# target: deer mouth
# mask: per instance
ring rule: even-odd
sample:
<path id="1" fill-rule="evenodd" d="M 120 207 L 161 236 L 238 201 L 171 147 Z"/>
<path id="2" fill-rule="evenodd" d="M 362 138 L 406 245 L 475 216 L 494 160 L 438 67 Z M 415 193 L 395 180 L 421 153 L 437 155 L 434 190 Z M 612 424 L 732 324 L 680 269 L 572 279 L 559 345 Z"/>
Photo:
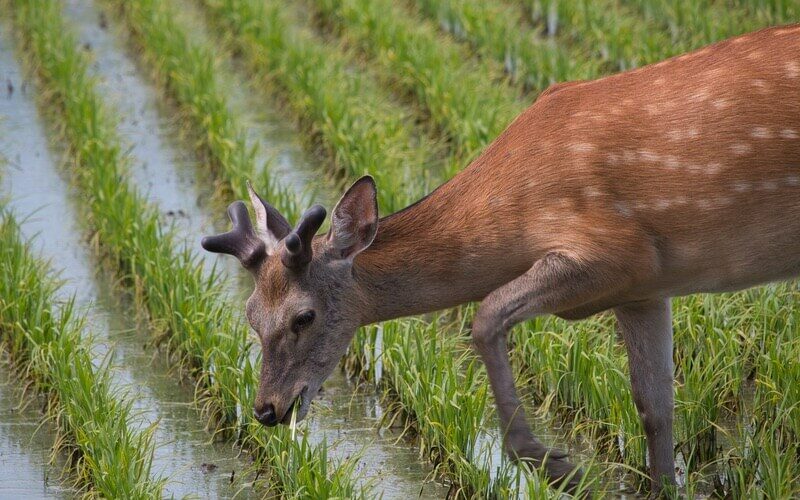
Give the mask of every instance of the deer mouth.
<path id="1" fill-rule="evenodd" d="M 287 425 L 291 423 L 293 409 L 297 408 L 297 421 L 301 421 L 305 414 L 308 404 L 307 392 L 308 386 L 306 385 L 298 394 L 286 411 L 281 421 L 282 424 Z"/>

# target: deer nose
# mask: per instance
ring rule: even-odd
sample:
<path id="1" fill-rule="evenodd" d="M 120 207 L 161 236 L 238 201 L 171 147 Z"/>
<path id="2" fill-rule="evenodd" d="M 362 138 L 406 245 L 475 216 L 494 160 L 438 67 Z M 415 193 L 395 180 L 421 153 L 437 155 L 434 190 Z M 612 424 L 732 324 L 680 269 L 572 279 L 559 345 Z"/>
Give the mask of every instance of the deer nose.
<path id="1" fill-rule="evenodd" d="M 278 422 L 278 421 L 273 404 L 266 404 L 261 411 L 258 407 L 254 407 L 254 414 L 256 419 L 263 425 L 270 427 L 275 426 Z"/>

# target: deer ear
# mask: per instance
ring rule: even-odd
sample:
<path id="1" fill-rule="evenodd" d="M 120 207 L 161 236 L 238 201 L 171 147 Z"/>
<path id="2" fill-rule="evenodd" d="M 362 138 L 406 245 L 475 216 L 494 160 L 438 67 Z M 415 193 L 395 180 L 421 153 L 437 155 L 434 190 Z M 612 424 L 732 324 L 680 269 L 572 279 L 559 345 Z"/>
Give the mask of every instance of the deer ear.
<path id="1" fill-rule="evenodd" d="M 264 242 L 266 246 L 266 250 L 268 254 L 274 253 L 278 247 L 279 242 L 290 233 L 291 227 L 288 222 L 279 211 L 262 199 L 255 191 L 249 181 L 247 181 L 247 186 L 250 199 L 256 215 L 256 233 Z"/>
<path id="2" fill-rule="evenodd" d="M 329 245 L 339 258 L 351 260 L 360 252 L 367 248 L 373 241 L 377 232 L 378 224 L 378 217 L 377 194 L 375 182 L 371 176 L 364 176 L 358 180 L 350 187 L 337 204 L 332 213 L 331 222 L 331 227 L 327 236 Z"/>

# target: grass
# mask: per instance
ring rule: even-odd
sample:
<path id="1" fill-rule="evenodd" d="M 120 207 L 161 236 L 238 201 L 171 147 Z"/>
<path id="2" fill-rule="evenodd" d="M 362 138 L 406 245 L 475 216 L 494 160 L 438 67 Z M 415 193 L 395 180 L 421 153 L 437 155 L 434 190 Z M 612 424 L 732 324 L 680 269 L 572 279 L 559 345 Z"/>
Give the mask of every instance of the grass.
<path id="1" fill-rule="evenodd" d="M 314 4 L 320 16 L 346 40 L 372 55 L 374 63 L 390 74 L 394 82 L 416 97 L 417 101 L 428 111 L 431 120 L 452 142 L 457 158 L 471 159 L 503 130 L 524 107 L 524 103 L 517 99 L 517 93 L 505 82 L 500 69 L 484 60 L 471 60 L 463 48 L 440 36 L 433 25 L 420 21 L 409 11 L 388 0 L 315 0 Z"/>
<path id="2" fill-rule="evenodd" d="M 75 312 L 73 299 L 67 299 L 57 311 L 54 305 L 59 302 L 57 278 L 50 272 L 48 264 L 35 257 L 27 243 L 23 241 L 15 218 L 3 208 L 0 212 L 0 237 L 3 243 L 0 253 L 0 334 L 21 381 L 47 397 L 47 412 L 57 425 L 59 433 L 54 452 L 68 452 L 75 471 L 75 484 L 84 487 L 85 496 L 95 497 L 145 499 L 161 497 L 164 479 L 150 476 L 154 450 L 152 428 L 137 430 L 130 399 L 111 388 L 108 363 L 97 364 L 92 351 L 92 339 L 82 333 L 84 326 L 83 318 Z"/>
<path id="3" fill-rule="evenodd" d="M 213 291 L 219 278 L 215 272 L 205 273 L 201 263 L 190 249 L 179 249 L 171 233 L 160 228 L 156 211 L 127 183 L 125 169 L 127 159 L 121 152 L 114 124 L 87 72 L 87 62 L 61 20 L 58 3 L 54 1 L 39 2 L 35 7 L 21 0 L 15 3 L 15 15 L 26 53 L 39 78 L 42 99 L 63 136 L 73 168 L 73 176 L 86 204 L 87 223 L 101 252 L 118 270 L 127 285 L 133 289 L 162 338 L 195 378 L 200 396 L 215 428 L 224 435 L 231 435 L 252 454 L 257 464 L 266 466 L 269 489 L 288 496 L 317 491 L 348 498 L 364 496 L 366 491 L 355 484 L 353 460 L 332 466 L 327 463 L 325 446 L 310 446 L 303 431 L 298 439 L 285 428 L 269 431 L 255 422 L 250 411 L 257 385 L 257 370 L 252 359 L 248 330 L 233 314 L 234 309 Z"/>
<path id="4" fill-rule="evenodd" d="M 657 29 L 654 22 L 641 17 L 636 9 L 626 5 L 618 0 L 581 0 L 569 1 L 547 0 L 522 0 L 522 7 L 532 25 L 552 38 L 556 44 L 572 47 L 600 63 L 595 77 L 615 71 L 623 71 L 654 62 L 663 58 L 665 50 L 671 50 L 671 40 L 667 33 Z"/>
<path id="5" fill-rule="evenodd" d="M 203 0 L 212 22 L 220 31 L 230 32 L 232 45 L 239 51 L 252 74 L 276 83 L 310 136 L 316 137 L 334 170 L 352 179 L 369 172 L 375 177 L 380 191 L 379 202 L 382 213 L 391 212 L 410 203 L 423 195 L 438 178 L 430 173 L 437 154 L 436 147 L 422 136 L 415 133 L 411 113 L 392 102 L 391 96 L 378 87 L 377 82 L 366 75 L 353 71 L 354 62 L 349 56 L 293 24 L 286 12 L 286 7 L 276 2 L 217 0 Z"/>
<path id="6" fill-rule="evenodd" d="M 269 164 L 256 171 L 257 145 L 248 143 L 244 129 L 233 114 L 216 76 L 217 67 L 210 47 L 191 41 L 183 26 L 176 22 L 176 11 L 163 1 L 146 0 L 138 2 L 112 2 L 122 13 L 143 62 L 149 67 L 161 86 L 179 107 L 182 123 L 193 137 L 201 155 L 209 159 L 217 182 L 218 194 L 221 199 L 248 199 L 245 180 L 255 178 L 261 194 L 272 201 L 285 216 L 294 221 L 302 212 L 284 185 L 270 174 Z"/>
<path id="7" fill-rule="evenodd" d="M 228 33 L 229 41 L 254 76 L 282 95 L 313 145 L 323 150 L 327 173 L 350 179 L 368 172 L 377 177 L 383 214 L 416 200 L 474 156 L 524 107 L 517 84 L 540 90 L 553 81 L 592 76 L 643 65 L 769 23 L 798 20 L 798 3 L 787 0 L 589 1 L 526 0 L 484 3 L 473 0 L 417 0 L 415 8 L 382 0 L 310 0 L 291 7 L 273 0 L 202 0 L 213 26 Z M 268 470 L 274 491 L 287 497 L 359 496 L 368 494 L 355 483 L 354 460 L 338 468 L 328 462 L 326 446 L 312 447 L 301 430 L 298 441 L 286 430 L 266 431 L 249 416 L 257 374 L 246 329 L 235 317 L 229 304 L 211 291 L 222 277 L 204 274 L 200 264 L 159 227 L 157 217 L 125 183 L 125 162 L 108 116 L 85 74 L 85 65 L 73 42 L 64 43 L 51 1 L 38 13 L 20 1 L 17 10 L 32 19 L 25 44 L 44 83 L 44 101 L 54 110 L 76 165 L 76 180 L 87 201 L 94 241 L 138 295 L 152 322 L 195 377 L 214 425 L 223 435 L 234 435 Z M 800 495 L 798 362 L 796 283 L 719 296 L 699 296 L 675 300 L 676 444 L 687 469 L 685 495 L 715 492 L 734 497 L 790 497 Z M 347 360 L 348 371 L 369 379 L 380 362 L 393 416 L 404 421 L 422 452 L 452 484 L 452 496 L 552 495 L 545 482 L 504 463 L 487 465 L 485 441 L 493 424 L 484 370 L 469 351 L 465 334 L 469 308 L 450 316 L 390 322 L 361 331 Z M 631 396 L 624 353 L 607 315 L 581 324 L 541 318 L 514 331 L 514 361 L 543 413 L 550 409 L 573 424 L 573 436 L 587 439 L 597 457 L 621 463 L 623 467 L 595 473 L 613 477 L 619 469 L 644 470 L 646 445 Z M 243 179 L 256 176 L 271 200 L 292 217 L 298 200 L 265 170 L 254 169 L 254 153 L 216 80 L 215 48 L 190 41 L 168 2 L 146 1 L 116 3 L 146 64 L 180 111 L 180 118 L 211 162 L 222 195 L 243 197 Z M 423 131 L 429 126 L 438 130 L 450 153 L 444 172 L 434 171 L 444 155 L 441 146 Z M 457 40 L 444 36 L 433 22 L 419 20 L 419 13 L 434 19 Z M 403 105 L 413 97 L 427 124 L 416 123 L 420 113 Z M 296 13 L 309 6 L 315 26 Z M 632 482 L 642 484 L 642 474 L 632 473 Z"/>
<path id="8" fill-rule="evenodd" d="M 414 3 L 425 16 L 436 19 L 440 27 L 457 39 L 466 41 L 483 57 L 493 58 L 501 62 L 505 71 L 515 83 L 521 84 L 526 91 L 540 92 L 553 83 L 574 79 L 584 79 L 598 73 L 597 60 L 568 51 L 562 46 L 539 36 L 525 21 L 520 10 L 502 2 L 483 2 L 479 0 L 420 0 Z"/>

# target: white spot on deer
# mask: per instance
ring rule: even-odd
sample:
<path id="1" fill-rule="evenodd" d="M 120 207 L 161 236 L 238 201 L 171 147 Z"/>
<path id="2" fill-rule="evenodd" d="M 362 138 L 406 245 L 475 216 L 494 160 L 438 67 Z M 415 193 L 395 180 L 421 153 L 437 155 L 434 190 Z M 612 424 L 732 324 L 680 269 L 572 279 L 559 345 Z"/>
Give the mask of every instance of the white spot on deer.
<path id="1" fill-rule="evenodd" d="M 716 99 L 711 102 L 712 106 L 718 110 L 727 108 L 730 104 L 726 99 L 719 98 L 721 99 Z"/>
<path id="2" fill-rule="evenodd" d="M 595 187 L 591 186 L 583 188 L 584 195 L 590 198 L 594 198 L 598 197 L 602 195 L 601 191 Z"/>
<path id="3" fill-rule="evenodd" d="M 759 185 L 759 189 L 767 191 L 773 191 L 777 190 L 778 186 L 778 183 L 774 181 L 762 181 Z"/>
<path id="4" fill-rule="evenodd" d="M 741 36 L 737 38 L 736 38 L 731 41 L 731 43 L 736 44 L 740 44 L 745 42 L 748 41 L 749 37 L 750 36 Z"/>
<path id="5" fill-rule="evenodd" d="M 741 156 L 748 154 L 752 151 L 752 146 L 748 143 L 737 143 L 730 146 L 731 151 L 736 155 Z"/>
<path id="6" fill-rule="evenodd" d="M 664 158 L 664 163 L 667 168 L 673 169 L 677 169 L 680 165 L 678 158 L 672 155 L 668 156 Z"/>
<path id="7" fill-rule="evenodd" d="M 684 139 L 692 139 L 696 138 L 700 135 L 698 128 L 690 128 L 685 130 L 679 129 L 675 129 L 667 132 L 667 138 L 672 141 L 676 141 Z"/>
<path id="8" fill-rule="evenodd" d="M 757 60 L 762 58 L 762 55 L 760 51 L 755 50 L 750 52 L 746 55 L 747 60 L 748 59 L 753 60 Z"/>
<path id="9" fill-rule="evenodd" d="M 608 162 L 612 165 L 617 165 L 619 164 L 620 158 L 619 154 L 615 153 L 609 153 L 607 154 Z"/>
<path id="10" fill-rule="evenodd" d="M 751 85 L 756 88 L 757 91 L 762 94 L 767 93 L 770 91 L 768 85 L 766 81 L 762 79 L 755 79 L 751 81 Z"/>
<path id="11" fill-rule="evenodd" d="M 614 115 L 619 115 L 622 113 L 622 109 L 618 106 L 611 106 L 613 107 L 609 108 L 609 112 Z"/>
<path id="12" fill-rule="evenodd" d="M 691 93 L 688 97 L 688 101 L 691 102 L 698 103 L 703 101 L 709 98 L 710 94 L 708 90 L 702 89 Z"/>
<path id="13" fill-rule="evenodd" d="M 800 186 L 800 177 L 796 176 L 788 176 L 785 178 L 785 182 L 788 186 L 797 187 L 795 186 Z"/>
<path id="14" fill-rule="evenodd" d="M 623 154 L 623 159 L 625 163 L 631 164 L 635 162 L 636 160 L 636 155 L 633 151 L 629 150 L 626 150 Z"/>
<path id="15" fill-rule="evenodd" d="M 752 187 L 751 183 L 744 181 L 738 181 L 734 183 L 733 187 L 734 191 L 739 192 L 737 193 L 742 193 L 750 191 Z"/>
<path id="16" fill-rule="evenodd" d="M 706 171 L 707 173 L 712 175 L 717 173 L 721 171 L 722 167 L 722 164 L 718 162 L 712 162 L 707 165 Z"/>
<path id="17" fill-rule="evenodd" d="M 800 136 L 796 130 L 790 129 L 784 129 L 780 131 L 780 137 L 784 138 L 785 139 L 798 139 Z"/>
<path id="18" fill-rule="evenodd" d="M 573 152 L 582 153 L 586 153 L 594 151 L 595 147 L 593 144 L 587 143 L 576 143 L 569 146 L 569 147 Z"/>
<path id="19" fill-rule="evenodd" d="M 734 200 L 730 197 L 720 197 L 715 200 L 715 204 L 719 206 L 725 206 L 731 204 Z"/>
<path id="20" fill-rule="evenodd" d="M 704 169 L 700 165 L 696 164 L 690 164 L 686 166 L 686 168 L 689 172 L 697 174 L 702 173 Z"/>
<path id="21" fill-rule="evenodd" d="M 630 98 L 625 98 L 627 99 L 623 99 L 622 104 L 626 106 L 629 106 L 633 104 L 633 100 Z"/>
<path id="22" fill-rule="evenodd" d="M 786 70 L 786 74 L 788 78 L 797 78 L 800 74 L 800 64 L 795 61 L 790 61 L 785 64 Z"/>
<path id="23" fill-rule="evenodd" d="M 711 202 L 704 198 L 699 199 L 695 200 L 695 202 L 700 209 L 707 209 L 711 207 Z"/>
<path id="24" fill-rule="evenodd" d="M 750 134 L 753 138 L 760 139 L 767 139 L 772 138 L 772 134 L 768 128 L 759 126 L 752 129 L 751 134 Z"/>
<path id="25" fill-rule="evenodd" d="M 660 86 L 664 84 L 665 82 L 665 78 L 661 77 L 654 80 L 653 84 L 657 86 Z"/>
<path id="26" fill-rule="evenodd" d="M 615 210 L 621 215 L 625 217 L 631 217 L 633 214 L 633 212 L 626 202 L 616 201 L 613 205 Z"/>
<path id="27" fill-rule="evenodd" d="M 671 205 L 672 204 L 671 200 L 665 199 L 660 199 L 655 202 L 654 207 L 657 210 L 664 210 L 668 209 Z"/>
<path id="28" fill-rule="evenodd" d="M 584 110 L 585 111 L 579 111 L 572 114 L 571 117 L 576 118 L 580 118 L 587 117 L 589 114 L 589 112 Z"/>
<path id="29" fill-rule="evenodd" d="M 657 153 L 647 150 L 640 150 L 639 153 L 640 158 L 644 161 L 651 162 L 655 162 L 659 161 L 660 157 Z"/>
<path id="30" fill-rule="evenodd" d="M 684 205 L 688 203 L 688 198 L 685 196 L 679 196 L 674 199 L 674 204 L 679 205 Z"/>

